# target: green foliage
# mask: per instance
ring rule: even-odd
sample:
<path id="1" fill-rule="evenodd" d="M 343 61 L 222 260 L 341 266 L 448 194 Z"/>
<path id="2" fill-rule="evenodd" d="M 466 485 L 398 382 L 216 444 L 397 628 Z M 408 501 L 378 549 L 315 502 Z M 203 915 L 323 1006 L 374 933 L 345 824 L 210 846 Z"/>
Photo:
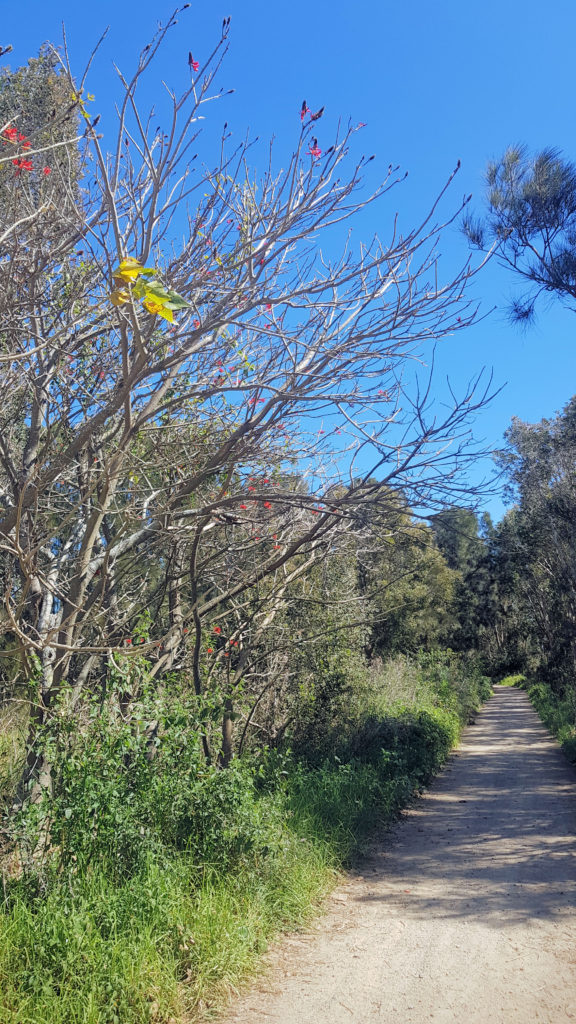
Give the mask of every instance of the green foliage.
<path id="1" fill-rule="evenodd" d="M 499 680 L 498 685 L 502 686 L 511 687 L 523 687 L 527 680 L 525 676 L 519 672 L 515 674 L 508 675 Z"/>
<path id="2" fill-rule="evenodd" d="M 546 683 L 539 682 L 526 685 L 528 696 L 542 720 L 559 741 L 565 754 L 571 761 L 576 763 L 576 697 L 575 692 L 572 688 L 563 695 L 556 694 Z"/>
<path id="3" fill-rule="evenodd" d="M 397 522 L 395 532 L 378 545 L 367 559 L 364 571 L 365 583 L 372 591 L 374 622 L 369 653 L 385 658 L 400 652 L 416 653 L 423 648 L 430 649 L 448 642 L 455 628 L 454 605 L 455 588 L 458 577 L 439 550 L 433 531 L 421 524 L 415 524 L 405 515 Z"/>

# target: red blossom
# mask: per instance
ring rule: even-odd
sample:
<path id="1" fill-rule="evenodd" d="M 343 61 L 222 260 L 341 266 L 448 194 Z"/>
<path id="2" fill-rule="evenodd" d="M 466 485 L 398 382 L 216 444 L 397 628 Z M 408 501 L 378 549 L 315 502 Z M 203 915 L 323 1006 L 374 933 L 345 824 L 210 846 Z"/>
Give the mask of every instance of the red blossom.
<path id="1" fill-rule="evenodd" d="M 300 118 L 303 123 L 305 117 L 309 112 L 310 114 L 310 108 L 308 108 L 306 101 L 303 101 L 300 113 Z"/>
<path id="2" fill-rule="evenodd" d="M 208 649 L 207 647 L 207 653 L 213 653 L 213 648 L 209 647 Z"/>
<path id="3" fill-rule="evenodd" d="M 214 625 L 213 630 L 216 634 L 220 634 L 222 631 L 221 627 L 219 626 L 215 626 Z"/>
<path id="4" fill-rule="evenodd" d="M 264 508 L 268 509 L 272 508 L 272 504 L 268 501 L 263 503 L 264 504 Z"/>
<path id="5" fill-rule="evenodd" d="M 50 174 L 51 172 L 51 168 L 47 166 L 45 166 L 42 170 L 43 175 L 46 176 Z"/>
<path id="6" fill-rule="evenodd" d="M 240 509 L 245 510 L 247 509 L 247 506 L 243 504 L 239 505 Z"/>
<path id="7" fill-rule="evenodd" d="M 314 140 L 314 145 L 310 147 L 309 154 L 315 159 L 321 157 L 322 151 L 318 146 L 316 140 Z"/>

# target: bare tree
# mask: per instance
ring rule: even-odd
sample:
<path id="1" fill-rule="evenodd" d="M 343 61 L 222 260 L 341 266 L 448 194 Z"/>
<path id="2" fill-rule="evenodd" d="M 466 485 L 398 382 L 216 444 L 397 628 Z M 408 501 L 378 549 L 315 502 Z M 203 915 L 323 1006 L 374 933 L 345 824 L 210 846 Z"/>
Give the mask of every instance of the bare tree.
<path id="1" fill-rule="evenodd" d="M 249 171 L 249 146 L 235 147 L 225 127 L 216 164 L 201 166 L 196 157 L 203 111 L 219 94 L 215 82 L 227 44 L 228 22 L 214 51 L 202 66 L 190 54 L 190 76 L 181 93 L 169 93 L 170 114 L 163 130 L 137 106 L 138 89 L 173 23 L 174 15 L 142 52 L 134 77 L 124 79 L 115 140 L 109 154 L 90 111 L 86 74 L 76 82 L 65 54 L 59 72 L 68 84 L 82 139 L 65 143 L 79 171 L 67 176 L 64 160 L 45 179 L 32 149 L 29 169 L 7 164 L 21 217 L 14 222 L 9 204 L 2 210 L 0 275 L 2 286 L 0 365 L 0 533 L 4 580 L 4 651 L 7 658 L 19 653 L 22 678 L 35 683 L 33 733 L 65 682 L 79 700 L 86 686 L 103 685 L 114 653 L 147 659 L 150 677 L 159 679 L 187 656 L 197 693 L 210 673 L 206 649 L 220 614 L 236 614 L 238 635 L 244 628 L 241 606 L 267 580 L 256 629 L 266 630 L 285 587 L 325 553 L 355 517 L 385 510 L 393 487 L 415 508 L 438 507 L 462 486 L 457 473 L 471 456 L 469 421 L 488 396 L 475 386 L 439 418 L 432 407 L 430 384 L 420 393 L 410 387 L 412 362 L 444 335 L 466 328 L 476 314 L 464 296 L 470 265 L 444 284 L 439 280 L 437 201 L 425 221 L 403 236 L 393 218 L 390 239 L 355 247 L 345 228 L 361 210 L 384 199 L 400 179 L 394 168 L 372 195 L 361 184 L 367 159 L 351 160 L 360 126 L 349 126 L 322 152 L 319 127 L 305 107 L 298 117 L 296 149 L 285 168 L 276 169 L 273 150 L 261 178 Z M 37 777 L 42 759 L 33 744 L 27 774 Z M 338 238 L 343 239 L 340 255 L 332 255 Z"/>

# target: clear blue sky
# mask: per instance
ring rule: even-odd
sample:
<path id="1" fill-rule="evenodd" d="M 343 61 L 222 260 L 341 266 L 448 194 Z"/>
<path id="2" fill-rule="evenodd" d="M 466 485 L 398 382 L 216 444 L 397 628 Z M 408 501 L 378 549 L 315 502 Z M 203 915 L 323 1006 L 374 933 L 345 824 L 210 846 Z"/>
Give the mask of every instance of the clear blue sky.
<path id="1" fill-rule="evenodd" d="M 463 164 L 451 194 L 454 207 L 465 193 L 473 192 L 476 207 L 481 205 L 484 164 L 513 142 L 524 142 L 533 150 L 553 144 L 576 160 L 574 132 L 576 6 L 572 0 L 556 0 L 545 8 L 536 0 L 464 4 L 459 0 L 401 3 L 372 0 L 273 3 L 258 0 L 199 0 L 183 13 L 157 65 L 157 76 L 178 87 L 185 81 L 188 49 L 201 60 L 219 34 L 223 16 L 231 15 L 230 49 L 221 74 L 221 85 L 235 90 L 215 114 L 219 125 L 226 119 L 239 139 L 247 130 L 263 139 L 276 135 L 280 149 L 291 146 L 299 130 L 298 110 L 304 97 L 313 109 L 326 104 L 326 114 L 318 130 L 320 146 L 339 118 L 368 122 L 362 143 L 375 156 L 373 177 L 383 177 L 389 162 L 400 164 L 410 175 L 364 227 L 366 236 L 376 230 L 385 241 L 396 210 L 405 228 L 417 223 L 459 159 Z M 438 355 L 439 375 L 449 374 L 456 388 L 483 366 L 493 369 L 495 384 L 505 389 L 479 417 L 474 429 L 490 448 L 498 447 L 513 415 L 532 422 L 559 410 L 576 390 L 576 315 L 554 303 L 541 313 L 536 327 L 523 334 L 507 323 L 504 306 L 519 285 L 513 277 L 495 264 L 476 278 L 471 291 L 486 313 L 493 305 L 499 307 L 477 327 L 441 343 Z M 115 87 L 112 60 L 128 71 L 159 20 L 166 20 L 173 7 L 162 0 L 126 4 L 105 0 L 90 5 L 71 0 L 25 0 L 3 6 L 1 44 L 13 43 L 12 66 L 25 62 L 46 38 L 59 43 L 64 21 L 73 62 L 78 69 L 105 26 L 111 30 L 88 82 L 105 125 Z M 467 257 L 465 242 L 455 227 L 446 234 L 442 250 L 448 267 Z M 486 506 L 498 518 L 502 503 L 496 498 Z"/>

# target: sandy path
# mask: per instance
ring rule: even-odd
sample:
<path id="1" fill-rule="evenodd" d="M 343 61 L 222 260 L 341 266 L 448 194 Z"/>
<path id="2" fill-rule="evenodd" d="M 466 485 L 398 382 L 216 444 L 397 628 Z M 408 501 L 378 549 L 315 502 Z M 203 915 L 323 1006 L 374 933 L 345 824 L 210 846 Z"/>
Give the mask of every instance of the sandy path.
<path id="1" fill-rule="evenodd" d="M 271 955 L 271 969 L 265 981 L 233 1005 L 227 1024 L 400 1024 L 459 1022 L 463 1024 L 555 1024 L 576 1018 L 576 776 L 520 691 L 496 687 L 496 694 L 466 733 L 462 745 L 431 789 L 385 839 L 376 844 L 358 873 L 338 889 L 313 934 L 289 938 Z"/>

